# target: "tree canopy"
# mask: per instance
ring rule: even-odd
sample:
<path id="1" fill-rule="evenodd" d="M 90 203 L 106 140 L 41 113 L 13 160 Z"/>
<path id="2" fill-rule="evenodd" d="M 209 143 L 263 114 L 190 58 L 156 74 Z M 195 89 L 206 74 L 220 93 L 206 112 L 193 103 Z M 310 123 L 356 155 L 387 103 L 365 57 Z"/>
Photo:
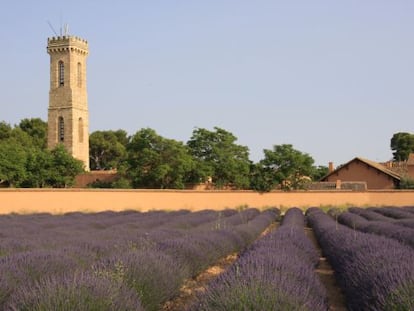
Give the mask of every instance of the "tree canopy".
<path id="1" fill-rule="evenodd" d="M 0 182 L 7 183 L 12 187 L 65 187 L 73 185 L 76 176 L 83 171 L 83 162 L 73 158 L 66 150 L 63 145 L 59 145 L 52 150 L 46 150 L 46 132 L 47 124 L 40 119 L 23 119 L 19 125 L 13 127 L 4 122 L 0 122 Z"/>
<path id="2" fill-rule="evenodd" d="M 393 152 L 393 159 L 396 161 L 406 161 L 408 158 L 410 153 L 414 153 L 414 134 L 412 134 L 405 132 L 398 132 L 393 135 L 391 139 L 391 149 Z"/>
<path id="3" fill-rule="evenodd" d="M 237 138 L 231 133 L 219 127 L 215 127 L 213 132 L 202 128 L 195 128 L 190 139 L 187 143 L 191 154 L 194 158 L 197 164 L 198 169 L 197 173 L 200 181 L 204 181 L 210 177 L 215 185 L 220 188 L 228 186 L 240 189 L 249 188 L 249 178 L 251 161 L 249 159 L 249 151 L 248 147 L 236 144 Z"/>
<path id="4" fill-rule="evenodd" d="M 25 148 L 14 140 L 10 139 L 0 140 L 0 181 L 4 182 L 8 182 L 10 186 L 15 187 L 20 187 L 24 181 L 26 177 L 26 168 L 25 166 L 27 157 L 27 153 Z"/>
<path id="5" fill-rule="evenodd" d="M 188 182 L 188 177 L 194 168 L 194 162 L 185 145 L 181 142 L 164 138 L 157 134 L 153 129 L 146 128 L 140 130 L 133 135 L 127 146 L 128 153 L 126 162 L 128 166 L 126 171 L 126 175 L 131 181 L 133 188 L 184 188 L 186 182 Z"/>
<path id="6" fill-rule="evenodd" d="M 74 185 L 74 178 L 83 171 L 83 161 L 75 159 L 67 152 L 65 148 L 62 144 L 58 144 L 51 152 L 51 161 L 48 180 L 51 182 L 49 183 L 55 187 L 63 188 Z"/>
<path id="7" fill-rule="evenodd" d="M 109 130 L 107 131 L 96 131 L 92 133 L 89 137 L 90 159 L 90 166 L 91 170 L 105 170 L 109 169 L 118 168 L 121 162 L 125 160 L 126 154 L 126 147 L 128 143 L 128 137 L 126 132 L 122 130 L 113 131 Z"/>
<path id="8" fill-rule="evenodd" d="M 27 119 L 28 118 L 21 120 L 21 121 L 18 126 L 21 130 L 28 134 L 31 138 L 33 145 L 42 149 L 45 149 L 47 146 L 47 132 L 48 124 L 39 118 L 35 118 Z"/>
<path id="9" fill-rule="evenodd" d="M 316 170 L 313 165 L 314 161 L 312 157 L 293 148 L 292 144 L 285 144 L 281 145 L 274 145 L 272 149 L 264 149 L 264 159 L 254 166 L 252 173 L 252 188 L 259 191 L 268 191 L 278 186 L 285 190 L 294 189 L 299 189 L 304 188 L 305 184 L 311 180 L 313 175 Z"/>

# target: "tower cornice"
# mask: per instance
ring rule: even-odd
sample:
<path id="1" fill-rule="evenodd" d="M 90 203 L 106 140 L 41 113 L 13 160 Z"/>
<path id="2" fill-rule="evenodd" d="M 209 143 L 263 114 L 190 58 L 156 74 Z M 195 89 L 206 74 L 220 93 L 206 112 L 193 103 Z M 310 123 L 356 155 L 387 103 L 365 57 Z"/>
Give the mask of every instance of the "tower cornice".
<path id="1" fill-rule="evenodd" d="M 53 53 L 59 53 L 74 52 L 79 53 L 84 55 L 88 55 L 88 41 L 76 36 L 59 36 L 57 37 L 52 37 L 48 38 L 47 52 L 50 54 Z"/>

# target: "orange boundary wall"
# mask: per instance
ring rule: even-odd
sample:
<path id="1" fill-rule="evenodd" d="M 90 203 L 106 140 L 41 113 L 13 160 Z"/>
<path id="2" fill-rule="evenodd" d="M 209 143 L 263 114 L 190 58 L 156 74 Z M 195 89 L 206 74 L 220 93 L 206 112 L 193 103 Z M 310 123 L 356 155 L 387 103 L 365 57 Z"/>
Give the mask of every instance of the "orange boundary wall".
<path id="1" fill-rule="evenodd" d="M 143 211 L 154 210 L 168 210 L 187 209 L 192 210 L 233 208 L 245 205 L 261 208 L 270 206 L 281 207 L 290 207 L 294 206 L 301 207 L 337 205 L 338 206 L 348 205 L 359 206 L 399 206 L 414 205 L 414 191 L 372 191 L 358 192 L 336 191 L 308 191 L 259 193 L 250 191 L 205 191 L 183 190 L 124 190 L 68 189 L 0 189 L 0 214 L 17 213 L 35 213 L 46 212 L 56 214 L 74 211 L 89 212 L 96 212 L 108 210 L 119 211 L 130 209 Z"/>

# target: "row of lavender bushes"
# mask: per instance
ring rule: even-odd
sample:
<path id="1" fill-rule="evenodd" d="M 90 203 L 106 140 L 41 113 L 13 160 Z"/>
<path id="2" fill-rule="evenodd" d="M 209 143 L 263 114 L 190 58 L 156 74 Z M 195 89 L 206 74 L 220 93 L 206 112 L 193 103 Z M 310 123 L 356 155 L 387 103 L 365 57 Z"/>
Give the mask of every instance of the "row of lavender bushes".
<path id="1" fill-rule="evenodd" d="M 372 207 L 368 208 L 368 210 L 373 211 L 392 218 L 397 219 L 412 219 L 414 218 L 414 214 L 413 207 L 408 206 L 406 207 L 380 207 L 382 208 Z"/>
<path id="2" fill-rule="evenodd" d="M 315 248 L 304 232 L 304 216 L 301 210 L 294 208 L 288 210 L 283 219 L 282 225 L 258 240 L 249 248 L 240 254 L 238 259 L 230 268 L 211 283 L 203 294 L 199 295 L 195 303 L 188 308 L 192 311 L 223 310 L 268 310 L 327 310 L 327 298 L 325 290 L 314 270 L 319 260 L 319 256 Z"/>
<path id="3" fill-rule="evenodd" d="M 271 209 L 261 212 L 253 207 L 240 211 L 235 210 L 215 211 L 208 210 L 191 213 L 187 211 L 142 213 L 131 211 L 117 213 L 113 212 L 105 212 L 94 214 L 72 213 L 60 216 L 53 216 L 48 214 L 26 215 L 8 215 L 0 217 L 0 310 L 159 310 L 164 302 L 177 295 L 184 280 L 195 275 L 218 259 L 247 246 L 280 214 L 278 209 Z"/>
<path id="4" fill-rule="evenodd" d="M 407 206 L 403 207 L 404 210 L 409 212 L 414 213 L 414 206 Z"/>
<path id="5" fill-rule="evenodd" d="M 356 230 L 368 233 L 372 233 L 395 239 L 400 242 L 414 248 L 414 229 L 399 225 L 395 221 L 395 219 L 387 217 L 372 210 L 366 210 L 359 208 L 349 208 L 347 212 L 343 212 L 338 215 L 337 219 L 340 223 Z M 414 220 L 414 214 L 409 213 L 410 219 Z M 378 219 L 376 220 L 369 220 L 363 216 L 365 215 L 373 219 Z M 404 213 L 404 211 L 400 211 L 396 209 L 394 212 L 399 213 Z"/>
<path id="6" fill-rule="evenodd" d="M 414 260 L 414 253 L 413 249 L 394 240 L 374 234 L 360 232 L 338 223 L 331 217 L 318 208 L 309 208 L 306 213 L 308 222 L 314 231 L 325 255 L 335 271 L 338 282 L 344 292 L 349 310 L 414 310 Z"/>
<path id="7" fill-rule="evenodd" d="M 351 212 L 360 215 L 368 220 L 381 221 L 385 221 L 390 222 L 397 225 L 414 229 L 414 207 L 410 206 L 405 207 L 398 207 L 370 208 L 362 208 L 352 207 L 347 210 Z"/>
<path id="8" fill-rule="evenodd" d="M 402 226 L 407 227 L 414 229 L 414 207 L 412 206 L 409 206 L 405 207 L 390 207 L 376 208 L 372 207 L 367 209 L 368 211 L 377 213 L 382 215 L 395 224 Z"/>

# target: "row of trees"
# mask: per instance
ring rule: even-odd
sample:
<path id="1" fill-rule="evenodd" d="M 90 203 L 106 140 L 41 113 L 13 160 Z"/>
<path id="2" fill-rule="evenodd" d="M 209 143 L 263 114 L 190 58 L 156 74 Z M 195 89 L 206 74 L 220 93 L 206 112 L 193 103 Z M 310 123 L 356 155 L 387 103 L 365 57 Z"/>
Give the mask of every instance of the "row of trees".
<path id="1" fill-rule="evenodd" d="M 249 148 L 237 143 L 237 137 L 222 128 L 216 127 L 212 130 L 195 127 L 189 140 L 185 143 L 160 136 L 154 129 L 142 128 L 130 137 L 125 130 L 96 131 L 90 134 L 90 166 L 92 170 L 103 170 L 116 169 L 121 177 L 111 184 L 98 183 L 93 186 L 121 188 L 183 188 L 188 184 L 211 182 L 216 188 L 249 189 L 260 191 L 268 191 L 277 187 L 284 189 L 299 189 L 312 180 L 318 180 L 327 174 L 327 166 L 314 166 L 314 160 L 309 154 L 296 150 L 291 144 L 276 145 L 271 149 L 264 149 L 264 158 L 255 164 L 249 158 Z M 13 127 L 4 122 L 0 122 L 0 183 L 7 183 L 15 187 L 66 187 L 73 184 L 75 176 L 82 171 L 82 162 L 72 158 L 60 144 L 53 150 L 47 150 L 47 123 L 39 119 L 23 119 L 19 124 Z M 407 158 L 409 153 L 414 151 L 414 140 L 411 148 L 409 143 L 414 135 L 406 133 L 396 133 L 391 140 L 391 146 L 396 160 Z"/>
<path id="2" fill-rule="evenodd" d="M 195 184 L 211 181 L 216 188 L 251 189 L 259 191 L 268 191 L 278 186 L 285 189 L 302 188 L 305 182 L 312 180 L 317 180 L 327 173 L 327 167 L 314 167 L 314 161 L 311 156 L 294 149 L 291 144 L 277 145 L 269 150 L 264 150 L 265 158 L 256 164 L 249 160 L 249 151 L 248 147 L 237 144 L 237 138 L 231 133 L 216 126 L 213 131 L 202 128 L 194 129 L 191 137 L 187 143 L 165 138 L 157 134 L 153 129 L 145 128 L 138 131 L 129 138 L 124 130 L 112 131 L 98 131 L 90 134 L 90 145 L 91 169 L 107 169 L 116 168 L 122 177 L 112 186 L 117 187 L 125 186 L 135 188 L 184 188 L 186 184 Z"/>
<path id="3" fill-rule="evenodd" d="M 319 180 L 329 172 L 326 166 L 314 166 L 314 161 L 311 156 L 295 149 L 290 144 L 274 145 L 272 149 L 265 149 L 263 159 L 256 164 L 249 160 L 249 147 L 237 145 L 237 138 L 231 133 L 216 126 L 213 131 L 201 128 L 195 128 L 187 144 L 159 136 L 153 129 L 142 129 L 129 138 L 124 130 L 112 131 L 99 131 L 92 133 L 90 137 L 91 159 L 91 169 L 103 169 L 116 168 L 123 173 L 122 183 L 113 186 L 130 186 L 134 188 L 180 188 L 189 183 L 199 183 L 211 179 L 216 188 L 221 188 L 229 186 L 238 189 L 253 189 L 259 191 L 268 191 L 277 187 L 284 189 L 300 189 L 305 187 L 308 182 Z M 414 153 L 414 134 L 400 132 L 393 135 L 391 139 L 391 148 L 395 161 L 406 161 L 410 153 Z"/>

